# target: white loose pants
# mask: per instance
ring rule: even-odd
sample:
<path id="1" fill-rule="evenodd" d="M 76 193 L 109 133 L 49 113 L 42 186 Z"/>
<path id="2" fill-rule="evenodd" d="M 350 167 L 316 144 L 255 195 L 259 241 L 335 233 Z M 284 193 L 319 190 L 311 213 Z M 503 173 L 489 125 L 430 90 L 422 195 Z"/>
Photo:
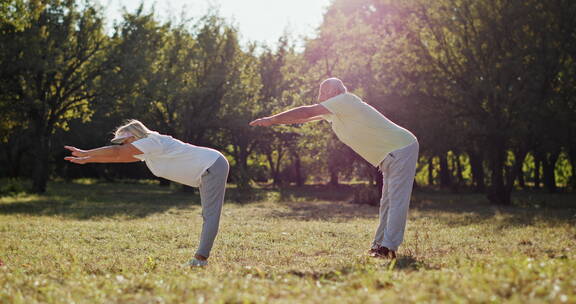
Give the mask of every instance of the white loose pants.
<path id="1" fill-rule="evenodd" d="M 383 246 L 391 250 L 396 251 L 402 242 L 406 225 L 407 217 L 418 157 L 419 147 L 418 141 L 400 149 L 394 151 L 387 155 L 380 165 L 380 169 L 383 175 L 383 183 L 382 194 L 379 213 L 380 217 L 380 222 L 376 232 L 372 247 Z"/>

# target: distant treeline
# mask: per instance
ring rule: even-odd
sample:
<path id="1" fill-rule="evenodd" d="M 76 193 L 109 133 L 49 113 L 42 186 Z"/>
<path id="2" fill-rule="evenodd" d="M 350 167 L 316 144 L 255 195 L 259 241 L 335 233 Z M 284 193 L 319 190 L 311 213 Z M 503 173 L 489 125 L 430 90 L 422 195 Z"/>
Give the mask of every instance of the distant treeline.
<path id="1" fill-rule="evenodd" d="M 44 192 L 49 178 L 96 177 L 106 179 L 151 177 L 142 164 L 81 166 L 64 163 L 64 143 L 86 148 L 106 145 L 114 128 L 127 118 L 137 118 L 153 129 L 197 145 L 209 146 L 223 151 L 232 163 L 231 182 L 248 189 L 254 181 L 281 185 L 358 180 L 378 184 L 379 173 L 335 138 L 326 122 L 258 129 L 247 125 L 252 119 L 315 101 L 319 82 L 326 77 L 341 77 L 350 90 L 420 138 L 421 154 L 417 178 L 418 186 L 440 186 L 453 189 L 467 188 L 486 193 L 495 204 L 509 204 L 513 188 L 575 189 L 576 182 L 576 2 L 571 0 L 478 0 L 400 1 L 386 0 L 332 1 L 315 36 L 305 40 L 301 51 L 287 35 L 272 47 L 239 42 L 237 29 L 216 13 L 208 13 L 203 18 L 184 21 L 159 21 L 152 12 L 141 9 L 126 13 L 111 31 L 105 29 L 102 9 L 89 3 L 71 1 L 1 1 L 0 11 L 0 178 L 22 177 L 32 179 L 34 192 Z"/>

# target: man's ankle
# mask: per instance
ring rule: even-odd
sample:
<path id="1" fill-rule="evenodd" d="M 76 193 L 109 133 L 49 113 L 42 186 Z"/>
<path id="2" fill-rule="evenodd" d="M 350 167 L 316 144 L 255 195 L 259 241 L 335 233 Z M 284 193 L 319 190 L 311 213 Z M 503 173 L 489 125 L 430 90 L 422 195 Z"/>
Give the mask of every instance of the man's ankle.
<path id="1" fill-rule="evenodd" d="M 207 260 L 207 257 L 201 256 L 203 255 L 196 254 L 194 258 L 198 260 L 205 261 Z"/>

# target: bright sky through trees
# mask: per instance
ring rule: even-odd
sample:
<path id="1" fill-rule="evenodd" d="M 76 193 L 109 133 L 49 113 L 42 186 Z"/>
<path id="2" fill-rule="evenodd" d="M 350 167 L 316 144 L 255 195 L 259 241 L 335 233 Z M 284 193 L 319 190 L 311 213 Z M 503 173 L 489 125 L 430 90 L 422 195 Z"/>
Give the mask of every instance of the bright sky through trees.
<path id="1" fill-rule="evenodd" d="M 292 38 L 299 38 L 303 36 L 311 36 L 314 32 L 316 27 L 320 25 L 325 8 L 329 5 L 330 0 L 292 0 L 288 1 L 268 0 L 220 0 L 216 1 L 200 0 L 144 0 L 146 11 L 154 4 L 156 13 L 163 19 L 171 17 L 178 19 L 183 11 L 188 18 L 196 18 L 202 16 L 212 7 L 217 7 L 221 16 L 233 22 L 239 29 L 243 41 L 260 41 L 272 46 L 287 29 L 291 34 Z M 113 20 L 119 20 L 121 16 L 122 6 L 132 13 L 143 0 L 99 0 L 104 7 L 109 23 Z"/>

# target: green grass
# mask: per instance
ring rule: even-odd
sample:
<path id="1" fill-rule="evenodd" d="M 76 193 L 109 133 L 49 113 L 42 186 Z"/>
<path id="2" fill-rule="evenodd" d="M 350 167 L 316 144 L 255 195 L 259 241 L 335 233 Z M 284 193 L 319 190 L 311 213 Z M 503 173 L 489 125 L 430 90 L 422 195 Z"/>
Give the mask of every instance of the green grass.
<path id="1" fill-rule="evenodd" d="M 178 303 L 182 302 L 195 303 L 383 303 L 441 302 L 502 303 L 576 303 L 576 196 L 570 193 L 556 196 L 526 192 L 514 197 L 518 207 L 497 208 L 488 204 L 482 195 L 417 192 L 413 199 L 405 241 L 395 262 L 370 258 L 365 255 L 377 224 L 377 207 L 348 204 L 352 191 L 349 187 L 329 189 L 318 187 L 294 188 L 280 191 L 258 190 L 246 196 L 231 188 L 224 209 L 220 231 L 208 267 L 204 269 L 181 269 L 180 264 L 190 259 L 197 243 L 201 223 L 199 198 L 196 194 L 182 192 L 152 184 L 56 183 L 50 185 L 49 195 L 22 195 L 0 197 L 0 259 L 4 264 L 0 269 L 0 303 Z"/>

